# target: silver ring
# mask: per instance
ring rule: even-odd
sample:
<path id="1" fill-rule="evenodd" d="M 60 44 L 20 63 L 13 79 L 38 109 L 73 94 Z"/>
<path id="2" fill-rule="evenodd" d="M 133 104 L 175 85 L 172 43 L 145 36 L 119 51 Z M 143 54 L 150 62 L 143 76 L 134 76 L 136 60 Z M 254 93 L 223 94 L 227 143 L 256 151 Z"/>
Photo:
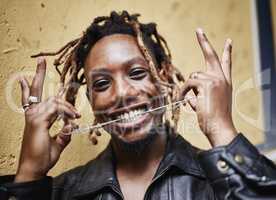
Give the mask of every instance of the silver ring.
<path id="1" fill-rule="evenodd" d="M 30 105 L 35 103 L 39 103 L 40 102 L 38 97 L 34 96 L 29 96 L 28 99 L 28 101 Z"/>
<path id="2" fill-rule="evenodd" d="M 25 113 L 28 109 L 29 109 L 30 105 L 31 104 L 27 103 L 22 106 L 22 107 Z"/>

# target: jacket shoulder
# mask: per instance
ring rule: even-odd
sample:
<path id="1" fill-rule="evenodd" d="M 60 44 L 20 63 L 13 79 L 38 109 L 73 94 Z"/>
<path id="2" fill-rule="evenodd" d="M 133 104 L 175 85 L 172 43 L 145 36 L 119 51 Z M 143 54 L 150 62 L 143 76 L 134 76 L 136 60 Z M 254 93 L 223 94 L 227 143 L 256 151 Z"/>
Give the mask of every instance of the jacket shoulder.
<path id="1" fill-rule="evenodd" d="M 96 170 L 101 162 L 103 155 L 104 157 L 105 151 L 103 151 L 94 159 L 91 160 L 85 164 L 80 166 L 78 166 L 67 171 L 66 171 L 59 175 L 53 178 L 53 186 L 52 186 L 54 190 L 63 189 L 68 189 L 72 188 L 78 184 L 76 183 L 79 183 L 82 177 L 86 174 L 88 170 L 92 170 L 94 169 Z"/>

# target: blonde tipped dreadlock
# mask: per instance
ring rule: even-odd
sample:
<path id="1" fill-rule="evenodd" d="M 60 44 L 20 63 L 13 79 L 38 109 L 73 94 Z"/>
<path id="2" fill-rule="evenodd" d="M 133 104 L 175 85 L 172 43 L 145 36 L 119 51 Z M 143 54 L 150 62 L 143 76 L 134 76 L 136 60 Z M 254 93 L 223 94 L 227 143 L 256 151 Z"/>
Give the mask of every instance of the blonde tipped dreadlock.
<path id="1" fill-rule="evenodd" d="M 100 39 L 105 36 L 118 33 L 132 35 L 136 37 L 137 43 L 145 58 L 149 65 L 152 76 L 155 81 L 160 84 L 158 87 L 166 99 L 167 102 L 174 102 L 179 98 L 180 86 L 184 82 L 184 78 L 180 72 L 171 64 L 171 53 L 166 41 L 157 31 L 156 24 L 152 23 L 147 24 L 143 24 L 138 21 L 139 14 L 130 15 L 126 10 L 119 14 L 114 11 L 108 16 L 103 16 L 95 18 L 91 25 L 87 29 L 82 36 L 69 42 L 57 51 L 53 52 L 40 53 L 32 56 L 32 57 L 45 56 L 55 56 L 59 55 L 57 59 L 55 59 L 54 64 L 55 67 L 60 76 L 60 84 L 61 82 L 60 94 L 65 94 L 65 99 L 73 105 L 75 106 L 76 96 L 80 86 L 86 83 L 84 75 L 81 71 L 84 65 L 84 62 L 92 46 Z M 179 119 L 179 115 L 180 111 L 179 107 L 173 107 L 171 117 L 168 121 L 174 121 L 173 127 L 177 128 L 177 123 Z M 98 130 L 95 132 L 91 132 L 89 137 L 93 144 L 97 144 L 96 136 L 100 136 L 100 132 Z M 58 68 L 63 65 L 62 71 Z M 95 120 L 93 124 L 97 124 Z"/>

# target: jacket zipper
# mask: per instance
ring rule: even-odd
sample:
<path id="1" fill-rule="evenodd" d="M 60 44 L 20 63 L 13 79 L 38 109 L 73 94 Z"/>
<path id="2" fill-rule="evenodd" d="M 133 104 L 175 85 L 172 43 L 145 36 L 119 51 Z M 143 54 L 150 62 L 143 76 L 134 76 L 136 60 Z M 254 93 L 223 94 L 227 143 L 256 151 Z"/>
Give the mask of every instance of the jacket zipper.
<path id="1" fill-rule="evenodd" d="M 153 184 L 154 183 L 162 176 L 168 171 L 169 167 L 166 167 L 159 175 L 154 178 L 147 189 L 143 199 L 146 200 L 148 199 L 148 195 L 149 191 Z"/>

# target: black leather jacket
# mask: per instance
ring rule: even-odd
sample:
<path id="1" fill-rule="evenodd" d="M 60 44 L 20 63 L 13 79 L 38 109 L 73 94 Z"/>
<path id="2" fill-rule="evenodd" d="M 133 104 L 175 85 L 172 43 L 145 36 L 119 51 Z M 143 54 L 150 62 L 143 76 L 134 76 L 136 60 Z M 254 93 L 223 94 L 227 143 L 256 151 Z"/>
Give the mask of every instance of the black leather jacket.
<path id="1" fill-rule="evenodd" d="M 199 150 L 192 146 L 180 136 L 170 137 L 164 157 L 152 181 L 145 194 L 144 199 L 169 200 L 192 200 L 237 199 L 276 199 L 276 168 L 274 164 L 259 153 L 255 147 L 240 133 L 228 146 L 211 149 L 213 150 L 199 152 Z M 111 147 L 109 145 L 106 150 L 95 159 L 83 166 L 78 167 L 63 174 L 55 178 L 47 177 L 41 180 L 23 183 L 12 183 L 13 176 L 2 176 L 0 179 L 0 199 L 5 200 L 11 198 L 23 200 L 44 200 L 48 199 L 57 200 L 68 200 L 75 199 L 90 200 L 95 199 L 99 200 L 124 199 L 115 174 L 113 156 Z"/>

